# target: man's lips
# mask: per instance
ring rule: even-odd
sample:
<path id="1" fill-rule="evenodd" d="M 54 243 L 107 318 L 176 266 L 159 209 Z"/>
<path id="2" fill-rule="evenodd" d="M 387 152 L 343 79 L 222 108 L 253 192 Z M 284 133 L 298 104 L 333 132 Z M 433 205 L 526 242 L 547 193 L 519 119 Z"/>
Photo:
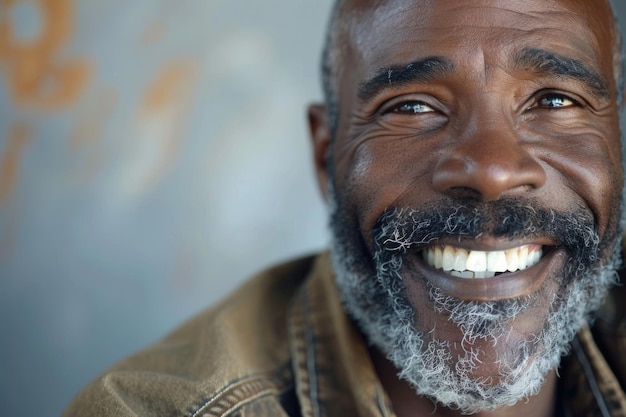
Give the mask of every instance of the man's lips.
<path id="1" fill-rule="evenodd" d="M 527 244 L 512 248 L 503 250 L 484 251 L 478 250 L 471 250 L 446 244 L 437 244 L 425 248 L 422 253 L 424 259 L 429 266 L 435 269 L 446 272 L 454 277 L 469 279 L 482 279 L 493 278 L 499 273 L 513 272 L 526 269 L 539 262 L 543 254 L 542 246 L 538 244 Z"/>
<path id="2" fill-rule="evenodd" d="M 426 280 L 449 295 L 459 299 L 471 301 L 494 301 L 515 298 L 535 293 L 545 284 L 547 277 L 562 269 L 566 258 L 566 251 L 548 238 L 533 242 L 500 242 L 496 239 L 483 237 L 476 239 L 448 239 L 440 241 L 422 249 L 420 255 L 424 260 L 415 265 Z M 446 259 L 444 268 L 444 253 Z"/>

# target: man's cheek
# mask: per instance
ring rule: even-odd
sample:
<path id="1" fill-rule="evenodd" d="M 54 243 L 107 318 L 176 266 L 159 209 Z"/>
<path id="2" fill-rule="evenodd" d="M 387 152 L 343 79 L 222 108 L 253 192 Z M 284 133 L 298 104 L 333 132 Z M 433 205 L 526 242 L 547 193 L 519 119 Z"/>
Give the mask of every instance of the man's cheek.
<path id="1" fill-rule="evenodd" d="M 552 177 L 554 178 L 547 190 L 552 197 L 552 207 L 556 209 L 568 209 L 573 207 L 559 207 L 563 205 L 570 206 L 575 204 L 583 207 L 593 215 L 600 237 L 604 234 L 607 227 L 611 225 L 615 216 L 615 209 L 618 205 L 623 184 L 621 167 L 614 165 L 613 160 L 608 153 L 607 149 L 591 142 L 583 146 L 572 145 L 571 149 L 561 152 L 547 152 L 547 156 L 544 161 L 553 169 Z"/>
<path id="2" fill-rule="evenodd" d="M 365 220 L 370 226 L 385 210 L 393 207 L 420 206 L 424 201 L 437 199 L 432 193 L 431 183 L 428 167 L 433 164 L 428 156 L 420 157 L 420 150 L 413 144 L 403 141 L 398 142 L 392 141 L 373 141 L 358 147 L 352 157 L 352 163 L 346 171 L 345 191 L 358 208 L 360 213 L 368 213 L 369 220 Z"/>

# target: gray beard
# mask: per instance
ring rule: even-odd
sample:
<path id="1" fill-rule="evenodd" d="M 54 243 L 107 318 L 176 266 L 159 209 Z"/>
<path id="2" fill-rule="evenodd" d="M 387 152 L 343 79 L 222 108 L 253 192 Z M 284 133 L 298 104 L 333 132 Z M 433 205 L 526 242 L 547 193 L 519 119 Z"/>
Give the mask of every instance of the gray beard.
<path id="1" fill-rule="evenodd" d="M 542 330 L 518 343 L 515 355 L 498 356 L 499 378 L 474 378 L 471 373 L 481 366 L 481 351 L 473 347 L 476 340 L 488 340 L 496 344 L 508 335 L 511 320 L 534 305 L 541 292 L 524 298 L 493 302 L 469 302 L 448 296 L 440 289 L 424 283 L 435 311 L 445 316 L 459 328 L 463 335 L 462 354 L 447 341 L 437 339 L 429 332 L 416 330 L 415 311 L 407 299 L 403 277 L 412 270 L 405 256 L 411 247 L 437 238 L 429 234 L 415 242 L 415 231 L 423 225 L 423 218 L 415 216 L 416 211 L 407 209 L 392 213 L 373 236 L 377 246 L 372 267 L 366 266 L 362 254 L 355 254 L 355 236 L 346 236 L 346 224 L 339 225 L 340 217 L 339 208 L 333 205 L 332 261 L 345 308 L 368 338 L 399 370 L 399 377 L 409 382 L 419 395 L 427 396 L 442 405 L 469 414 L 513 404 L 524 398 L 537 394 L 549 371 L 559 366 L 561 356 L 567 353 L 572 340 L 593 311 L 597 309 L 609 289 L 616 281 L 616 269 L 620 260 L 616 233 L 608 244 L 609 260 L 600 262 L 597 234 L 588 223 L 575 216 L 567 219 L 573 229 L 586 229 L 574 245 L 587 245 L 589 250 L 571 255 L 560 281 L 560 291 L 553 295 Z M 445 230 L 441 233 L 472 235 L 477 232 L 461 228 L 449 218 L 454 230 Z M 413 222 L 411 231 L 407 232 L 406 222 Z M 475 222 L 470 227 L 482 227 Z"/>

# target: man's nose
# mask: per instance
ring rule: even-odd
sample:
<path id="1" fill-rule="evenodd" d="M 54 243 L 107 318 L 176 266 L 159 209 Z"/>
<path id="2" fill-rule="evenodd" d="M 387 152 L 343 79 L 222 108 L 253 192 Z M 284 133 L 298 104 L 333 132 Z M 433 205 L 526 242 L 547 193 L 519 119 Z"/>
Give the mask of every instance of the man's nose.
<path id="1" fill-rule="evenodd" d="M 519 142 L 513 132 L 506 132 L 494 130 L 482 130 L 469 137 L 460 139 L 446 149 L 437 164 L 432 179 L 433 185 L 437 191 L 450 195 L 458 196 L 471 196 L 486 201 L 496 200 L 509 191 L 540 188 L 546 181 L 546 173 L 542 167 Z"/>

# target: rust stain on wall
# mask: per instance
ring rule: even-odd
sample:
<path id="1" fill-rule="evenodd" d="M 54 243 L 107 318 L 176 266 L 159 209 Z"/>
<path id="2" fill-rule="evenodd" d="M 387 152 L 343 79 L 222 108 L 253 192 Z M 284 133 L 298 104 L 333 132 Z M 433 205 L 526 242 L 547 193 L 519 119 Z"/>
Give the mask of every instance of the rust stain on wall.
<path id="1" fill-rule="evenodd" d="M 85 88 L 92 72 L 92 65 L 84 58 L 62 59 L 63 47 L 67 45 L 73 33 L 74 13 L 74 5 L 72 0 L 0 0 L 0 66 L 4 69 L 13 101 L 17 105 L 27 105 L 48 108 L 56 108 L 66 106 L 74 102 Z M 29 1 L 36 5 L 40 15 L 41 27 L 37 38 L 28 42 L 15 38 L 16 26 L 20 23 L 10 19 L 10 9 L 23 1 Z"/>
<path id="2" fill-rule="evenodd" d="M 147 88 L 142 101 L 142 109 L 147 116 L 151 114 L 160 112 L 173 106 L 176 106 L 187 99 L 189 95 L 191 85 L 194 80 L 195 67 L 192 62 L 176 62 L 164 67 Z"/>
<path id="3" fill-rule="evenodd" d="M 0 164 L 0 208 L 9 202 L 18 179 L 19 167 L 22 155 L 30 137 L 30 132 L 28 127 L 24 124 L 17 124 L 10 130 Z"/>
<path id="4" fill-rule="evenodd" d="M 161 150 L 159 159 L 151 172 L 147 174 L 145 185 L 149 187 L 154 185 L 160 178 L 164 176 L 175 159 L 182 142 L 185 122 L 190 106 L 192 97 L 192 91 L 197 75 L 196 64 L 192 61 L 177 61 L 163 67 L 153 80 L 148 85 L 143 95 L 140 103 L 138 123 L 139 136 L 142 137 L 141 131 L 147 132 L 147 139 L 155 141 L 152 146 L 158 146 Z M 150 126 L 159 125 L 158 133 Z"/>

